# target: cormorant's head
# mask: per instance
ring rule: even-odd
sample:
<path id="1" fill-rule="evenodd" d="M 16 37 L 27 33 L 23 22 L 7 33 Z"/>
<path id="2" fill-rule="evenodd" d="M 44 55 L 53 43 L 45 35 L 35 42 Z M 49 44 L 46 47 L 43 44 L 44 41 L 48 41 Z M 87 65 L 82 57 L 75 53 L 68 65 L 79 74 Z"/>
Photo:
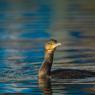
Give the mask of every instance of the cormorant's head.
<path id="1" fill-rule="evenodd" d="M 50 53 L 51 52 L 55 50 L 57 46 L 60 46 L 61 44 L 62 43 L 58 43 L 55 39 L 51 39 L 46 43 L 45 48 L 46 52 Z"/>

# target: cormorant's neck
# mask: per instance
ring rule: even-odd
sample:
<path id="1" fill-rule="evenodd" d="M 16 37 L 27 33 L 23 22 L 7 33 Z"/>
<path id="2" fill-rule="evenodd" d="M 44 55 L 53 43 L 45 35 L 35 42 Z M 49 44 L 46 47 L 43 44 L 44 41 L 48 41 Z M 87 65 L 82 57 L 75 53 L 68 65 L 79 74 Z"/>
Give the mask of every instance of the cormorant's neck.
<path id="1" fill-rule="evenodd" d="M 53 62 L 54 51 L 50 52 L 45 52 L 45 56 L 44 61 L 39 72 L 39 77 L 43 77 L 50 76 L 52 64 Z"/>
<path id="2" fill-rule="evenodd" d="M 49 63 L 49 64 L 53 63 L 53 61 L 54 51 L 50 52 L 46 52 L 44 58 L 44 62 Z"/>

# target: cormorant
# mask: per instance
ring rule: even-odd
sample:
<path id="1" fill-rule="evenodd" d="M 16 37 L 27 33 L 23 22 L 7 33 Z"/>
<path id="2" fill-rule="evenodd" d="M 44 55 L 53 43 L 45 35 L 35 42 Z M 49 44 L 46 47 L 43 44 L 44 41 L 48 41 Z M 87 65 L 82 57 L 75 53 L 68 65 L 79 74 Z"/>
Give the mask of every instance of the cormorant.
<path id="1" fill-rule="evenodd" d="M 62 43 L 58 43 L 55 39 L 51 39 L 46 43 L 45 48 L 45 54 L 44 61 L 39 71 L 39 75 L 38 73 L 39 78 L 52 78 L 53 77 L 65 79 L 75 79 L 89 77 L 94 77 L 95 76 L 95 72 L 84 70 L 70 69 L 59 69 L 52 71 L 51 70 L 51 69 L 53 62 L 54 53 L 56 49 L 56 47 L 60 46 L 61 44 Z"/>

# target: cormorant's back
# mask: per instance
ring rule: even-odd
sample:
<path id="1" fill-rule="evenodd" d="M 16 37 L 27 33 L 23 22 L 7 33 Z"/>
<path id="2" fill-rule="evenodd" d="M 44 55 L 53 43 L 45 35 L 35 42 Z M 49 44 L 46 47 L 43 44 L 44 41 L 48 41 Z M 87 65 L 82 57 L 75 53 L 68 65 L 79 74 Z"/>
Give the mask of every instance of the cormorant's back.
<path id="1" fill-rule="evenodd" d="M 95 72 L 87 71 L 88 70 L 83 70 L 69 69 L 56 69 L 58 70 L 51 71 L 51 77 L 59 78 L 66 79 L 76 79 L 90 77 L 95 77 Z"/>

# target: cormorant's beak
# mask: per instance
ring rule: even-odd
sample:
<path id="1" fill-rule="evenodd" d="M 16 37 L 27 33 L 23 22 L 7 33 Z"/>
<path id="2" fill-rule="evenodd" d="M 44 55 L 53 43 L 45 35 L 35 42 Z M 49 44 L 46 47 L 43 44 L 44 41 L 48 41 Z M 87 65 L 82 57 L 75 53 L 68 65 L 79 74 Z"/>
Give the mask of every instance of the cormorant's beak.
<path id="1" fill-rule="evenodd" d="M 56 45 L 55 43 L 55 47 L 62 45 L 61 43 L 57 43 Z"/>

